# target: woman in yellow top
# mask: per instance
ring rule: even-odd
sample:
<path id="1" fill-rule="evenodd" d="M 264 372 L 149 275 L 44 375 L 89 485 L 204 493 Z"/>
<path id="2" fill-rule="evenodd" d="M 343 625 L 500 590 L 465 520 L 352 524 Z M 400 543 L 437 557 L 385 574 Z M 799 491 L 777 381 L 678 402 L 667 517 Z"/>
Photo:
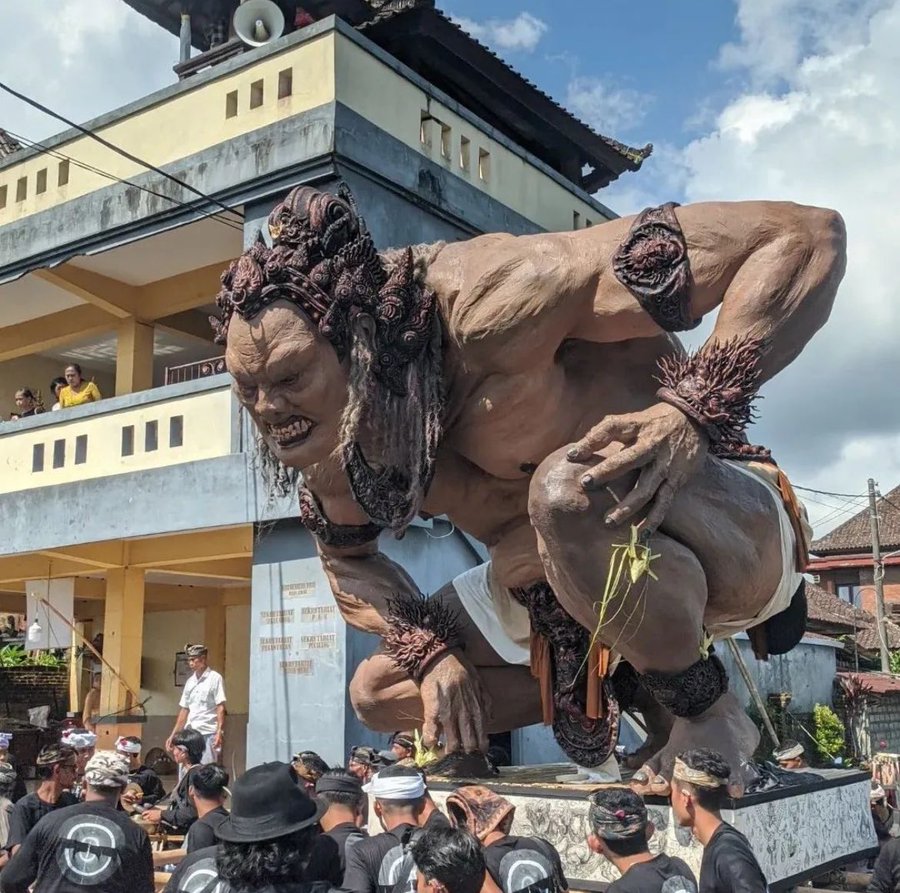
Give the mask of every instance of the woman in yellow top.
<path id="1" fill-rule="evenodd" d="M 85 382 L 82 377 L 82 371 L 79 364 L 71 364 L 65 368 L 65 378 L 68 385 L 60 390 L 59 397 L 61 408 L 77 406 L 101 400 L 102 396 L 94 381 Z"/>

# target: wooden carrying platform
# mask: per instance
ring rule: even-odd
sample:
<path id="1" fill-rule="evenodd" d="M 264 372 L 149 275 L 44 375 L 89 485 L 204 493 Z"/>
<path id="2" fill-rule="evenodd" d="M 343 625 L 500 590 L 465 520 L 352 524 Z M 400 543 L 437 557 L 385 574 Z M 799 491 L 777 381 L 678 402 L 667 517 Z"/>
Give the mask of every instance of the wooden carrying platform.
<path id="1" fill-rule="evenodd" d="M 869 807 L 870 776 L 864 772 L 848 770 L 815 770 L 822 778 L 821 782 L 752 795 L 730 801 L 722 817 L 747 836 L 774 892 L 786 890 L 838 866 L 876 854 L 877 845 Z M 558 849 L 571 889 L 588 891 L 602 890 L 619 875 L 612 865 L 588 850 L 587 794 L 600 785 L 563 785 L 548 781 L 565 770 L 565 766 L 503 769 L 498 780 L 472 782 L 487 785 L 517 806 L 512 834 L 544 837 Z M 698 875 L 703 847 L 684 829 L 674 826 L 668 800 L 648 796 L 647 806 L 657 830 L 650 843 L 651 851 L 681 857 Z M 447 793 L 462 782 L 434 780 L 428 782 L 437 805 L 442 806 Z M 548 782 L 535 781 L 543 771 Z"/>

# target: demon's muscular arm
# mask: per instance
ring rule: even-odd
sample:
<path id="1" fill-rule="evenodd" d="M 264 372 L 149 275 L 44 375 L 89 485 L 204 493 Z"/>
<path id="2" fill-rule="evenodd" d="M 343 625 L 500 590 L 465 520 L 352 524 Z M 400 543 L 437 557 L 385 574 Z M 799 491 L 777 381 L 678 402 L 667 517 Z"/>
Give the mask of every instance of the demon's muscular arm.
<path id="1" fill-rule="evenodd" d="M 481 685 L 477 671 L 471 666 L 452 631 L 452 617 L 443 612 L 443 589 L 426 602 L 429 612 L 420 635 L 414 628 L 417 621 L 397 605 L 415 606 L 421 597 L 418 587 L 402 568 L 379 551 L 376 539 L 354 545 L 329 545 L 317 536 L 319 554 L 337 604 L 345 621 L 353 628 L 379 636 L 382 640 L 382 650 L 396 656 L 395 661 L 418 685 L 423 707 L 422 730 L 426 745 L 431 746 L 442 736 L 447 752 L 487 750 L 487 738 L 484 721 L 488 699 Z M 349 495 L 334 492 L 321 498 L 320 507 L 330 523 L 358 525 L 363 516 Z M 315 487 L 315 474 L 306 478 Z"/>
<path id="2" fill-rule="evenodd" d="M 639 311 L 653 319 L 654 302 L 640 293 L 647 276 L 642 268 L 656 247 L 664 268 L 682 230 L 686 255 L 683 265 L 672 264 L 667 269 L 685 277 L 681 313 L 683 324 L 673 323 L 673 308 L 657 301 L 655 322 L 671 330 L 690 327 L 704 315 L 719 306 L 715 327 L 703 350 L 741 358 L 753 365 L 756 387 L 782 370 L 797 356 L 828 318 L 845 266 L 845 233 L 842 218 L 833 211 L 784 203 L 748 202 L 700 204 L 677 209 L 659 209 L 647 227 L 638 225 L 616 245 L 607 247 L 607 263 L 588 290 L 594 292 L 590 320 L 584 320 L 587 337 L 596 336 L 604 314 L 628 297 L 636 298 L 622 321 Z M 714 425 L 705 424 L 709 416 L 681 397 L 673 382 L 659 393 L 663 402 L 643 412 L 605 419 L 574 447 L 569 458 L 580 460 L 616 441 L 626 448 L 589 471 L 583 481 L 586 488 L 599 486 L 632 469 L 642 468 L 636 488 L 609 514 L 608 523 L 621 523 L 652 501 L 645 528 L 652 532 L 661 522 L 679 486 L 699 468 L 708 448 L 708 435 L 720 433 Z M 672 223 L 668 244 L 665 228 L 661 240 L 653 220 Z"/>
<path id="3" fill-rule="evenodd" d="M 625 218 L 576 232 L 513 238 L 490 236 L 469 243 L 477 250 L 454 245 L 438 257 L 450 282 L 457 267 L 450 318 L 455 338 L 473 354 L 497 349 L 490 332 L 504 331 L 503 351 L 519 350 L 526 359 L 569 338 L 609 343 L 685 330 L 717 306 L 721 309 L 707 348 L 734 340 L 761 342 L 758 384 L 773 376 L 793 360 L 828 317 L 845 265 L 845 234 L 841 217 L 832 211 L 784 202 L 703 203 L 675 209 L 659 209 L 648 219 Z M 699 468 L 707 451 L 707 433 L 681 410 L 663 401 L 640 413 L 606 418 L 573 447 L 569 457 L 580 462 L 616 442 L 625 448 L 585 474 L 584 487 L 598 487 L 628 471 L 643 469 L 635 489 L 610 513 L 609 523 L 622 522 L 650 504 L 646 530 L 659 525 L 680 484 Z"/>

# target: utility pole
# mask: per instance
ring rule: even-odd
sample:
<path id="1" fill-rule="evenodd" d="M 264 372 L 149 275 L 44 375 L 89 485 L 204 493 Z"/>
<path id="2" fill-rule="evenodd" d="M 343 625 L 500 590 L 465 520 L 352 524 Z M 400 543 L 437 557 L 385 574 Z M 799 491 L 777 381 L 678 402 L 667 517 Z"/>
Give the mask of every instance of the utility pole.
<path id="1" fill-rule="evenodd" d="M 875 481 L 871 477 L 868 481 L 868 490 L 873 557 L 873 566 L 876 612 L 876 620 L 882 671 L 886 673 L 890 673 L 890 659 L 884 619 L 885 614 L 883 585 L 884 569 L 881 553 L 880 535 L 876 499 Z"/>

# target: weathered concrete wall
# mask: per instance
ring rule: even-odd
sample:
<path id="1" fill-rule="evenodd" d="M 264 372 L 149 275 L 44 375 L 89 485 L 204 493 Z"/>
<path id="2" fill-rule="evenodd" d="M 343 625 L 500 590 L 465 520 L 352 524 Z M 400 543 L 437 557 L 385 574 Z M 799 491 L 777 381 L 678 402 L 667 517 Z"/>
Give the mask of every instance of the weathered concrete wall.
<path id="1" fill-rule="evenodd" d="M 816 704 L 832 705 L 832 688 L 836 671 L 836 651 L 840 648 L 840 644 L 805 638 L 795 649 L 785 655 L 770 657 L 768 662 L 757 661 L 746 635 L 735 637 L 745 662 L 763 697 L 789 691 L 792 696 L 789 709 L 794 713 L 811 713 Z M 751 704 L 750 695 L 731 656 L 729 649 L 720 642 L 715 649 L 728 670 L 731 688 L 746 710 Z"/>

